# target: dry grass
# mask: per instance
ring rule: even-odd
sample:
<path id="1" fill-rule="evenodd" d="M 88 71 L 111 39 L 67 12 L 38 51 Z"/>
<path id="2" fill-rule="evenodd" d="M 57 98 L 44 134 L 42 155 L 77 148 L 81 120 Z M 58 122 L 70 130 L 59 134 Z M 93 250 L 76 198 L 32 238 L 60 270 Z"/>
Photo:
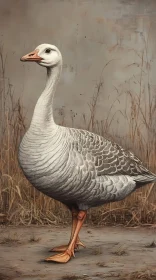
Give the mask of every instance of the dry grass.
<path id="1" fill-rule="evenodd" d="M 13 278 L 13 277 L 5 275 L 5 274 L 0 273 L 0 280 L 12 280 Z"/>
<path id="2" fill-rule="evenodd" d="M 29 241 L 31 243 L 38 243 L 41 239 L 42 238 L 37 238 L 34 233 L 30 238 Z"/>
<path id="3" fill-rule="evenodd" d="M 128 253 L 128 252 L 127 248 L 123 245 L 121 246 L 120 246 L 116 248 L 112 251 L 112 255 L 113 254 L 117 256 L 121 256 L 129 254 Z"/>
<path id="4" fill-rule="evenodd" d="M 96 248 L 92 250 L 92 255 L 102 255 L 102 248 L 100 247 L 96 247 Z"/>
<path id="5" fill-rule="evenodd" d="M 156 242 L 154 241 L 153 240 L 152 242 L 144 247 L 148 248 L 156 248 Z"/>
<path id="6" fill-rule="evenodd" d="M 19 238 L 16 233 L 12 235 L 9 234 L 8 236 L 4 237 L 0 240 L 0 244 L 10 245 L 21 244 L 21 242 Z"/>
<path id="7" fill-rule="evenodd" d="M 144 280 L 155 280 L 156 278 L 156 273 L 150 270 L 146 270 L 144 271 L 138 271 L 131 273 L 127 275 L 122 276 L 124 277 L 119 277 L 120 280 L 139 280 L 137 279 Z"/>
<path id="8" fill-rule="evenodd" d="M 96 265 L 99 267 L 108 267 L 108 265 L 104 262 L 98 262 Z"/>
<path id="9" fill-rule="evenodd" d="M 125 280 L 155 280 L 156 278 L 156 273 L 150 270 L 146 270 L 144 271 L 140 271 L 132 272 L 128 274 L 117 272 L 111 272 L 106 274 L 106 273 L 97 272 L 94 276 L 100 278 L 98 279 L 102 279 Z"/>
<path id="10" fill-rule="evenodd" d="M 63 276 L 60 280 L 89 280 L 90 278 L 89 279 L 87 275 L 82 276 L 78 276 L 73 274 L 71 275 L 67 275 Z"/>
<path id="11" fill-rule="evenodd" d="M 13 268 L 13 267 L 10 266 L 6 268 L 0 267 L 0 280 L 7 280 L 22 279 L 20 278 L 21 274 L 21 273 Z"/>
<path id="12" fill-rule="evenodd" d="M 20 100 L 14 101 L 13 94 L 13 88 L 6 76 L 5 67 L 5 60 L 2 50 L 0 52 L 0 71 L 1 75 L 0 84 L 0 112 L 1 116 L 0 131 L 0 212 L 0 223 L 19 224 L 28 225 L 33 224 L 51 224 L 68 223 L 70 218 L 69 211 L 61 204 L 45 196 L 32 187 L 22 174 L 18 164 L 17 155 L 19 142 L 26 129 L 24 112 Z M 123 116 L 127 123 L 128 130 L 122 139 L 117 134 L 112 134 L 112 138 L 125 147 L 131 147 L 134 152 L 139 156 L 152 171 L 156 172 L 156 162 L 155 158 L 156 152 L 156 132 L 155 128 L 156 110 L 156 96 L 153 88 L 150 87 L 149 72 L 147 65 L 146 52 L 144 52 L 140 58 L 140 73 L 139 77 L 133 77 L 137 85 L 137 92 L 126 91 L 129 107 L 117 113 Z M 121 202 L 108 204 L 98 208 L 89 211 L 88 217 L 87 221 L 93 224 L 123 224 L 127 226 L 150 225 L 156 222 L 156 207 L 155 203 L 156 193 L 153 183 L 137 191 Z M 86 129 L 97 132 L 102 135 L 109 135 L 117 114 L 112 112 L 116 99 L 108 110 L 108 117 L 104 120 L 96 121 L 96 110 L 98 98 L 102 91 L 103 80 L 100 78 L 94 93 L 92 101 L 90 104 L 90 116 L 89 121 L 85 115 L 83 116 Z M 143 84 L 143 73 L 146 73 L 147 82 L 146 87 Z M 121 96 L 119 89 L 115 89 L 118 91 L 118 101 Z M 103 70 L 108 66 L 107 62 Z M 62 123 L 64 123 L 64 114 L 63 117 Z"/>

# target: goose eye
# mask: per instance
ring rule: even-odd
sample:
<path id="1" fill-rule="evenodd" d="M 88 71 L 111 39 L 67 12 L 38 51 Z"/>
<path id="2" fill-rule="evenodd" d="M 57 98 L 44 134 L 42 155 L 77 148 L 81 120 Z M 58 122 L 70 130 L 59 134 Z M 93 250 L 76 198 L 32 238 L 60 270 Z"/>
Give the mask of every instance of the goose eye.
<path id="1" fill-rule="evenodd" d="M 49 48 L 45 50 L 45 53 L 50 53 L 51 51 L 51 49 Z"/>

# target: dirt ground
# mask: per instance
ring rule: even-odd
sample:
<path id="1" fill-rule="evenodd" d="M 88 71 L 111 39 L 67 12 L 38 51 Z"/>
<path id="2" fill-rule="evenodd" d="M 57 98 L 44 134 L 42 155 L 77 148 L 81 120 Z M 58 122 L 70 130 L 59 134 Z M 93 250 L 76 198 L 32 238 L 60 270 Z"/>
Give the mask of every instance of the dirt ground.
<path id="1" fill-rule="evenodd" d="M 50 255 L 49 249 L 55 246 L 67 243 L 70 233 L 70 227 L 39 226 L 21 227 L 11 227 L 0 226 L 0 280 L 14 280 L 18 279 L 27 280 L 77 280 L 81 279 L 86 280 L 93 280 L 110 279 L 108 280 L 149 279 L 156 280 L 156 251 L 155 238 L 156 228 L 136 228 L 110 227 L 90 227 L 84 226 L 81 233 L 81 239 L 85 244 L 87 248 L 81 248 L 76 253 L 74 258 L 66 264 L 49 263 L 43 262 L 44 258 Z"/>

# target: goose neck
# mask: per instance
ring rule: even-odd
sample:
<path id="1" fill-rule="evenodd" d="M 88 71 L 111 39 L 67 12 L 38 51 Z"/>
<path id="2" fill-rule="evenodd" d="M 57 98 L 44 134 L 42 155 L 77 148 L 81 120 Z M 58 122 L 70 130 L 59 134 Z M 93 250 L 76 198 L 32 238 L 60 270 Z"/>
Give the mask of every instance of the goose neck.
<path id="1" fill-rule="evenodd" d="M 56 125 L 54 121 L 53 114 L 53 100 L 56 89 L 60 76 L 62 68 L 62 64 L 61 63 L 51 68 L 47 68 L 47 80 L 45 88 L 38 100 L 34 110 L 33 118 L 32 119 L 31 126 L 33 126 L 41 128 L 42 126 L 51 125 Z"/>

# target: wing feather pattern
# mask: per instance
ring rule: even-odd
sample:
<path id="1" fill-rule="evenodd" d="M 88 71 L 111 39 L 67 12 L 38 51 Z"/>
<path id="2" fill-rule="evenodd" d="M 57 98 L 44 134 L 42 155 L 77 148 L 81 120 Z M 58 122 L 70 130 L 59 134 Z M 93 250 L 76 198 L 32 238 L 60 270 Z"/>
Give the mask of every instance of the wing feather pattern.
<path id="1" fill-rule="evenodd" d="M 74 134 L 73 148 L 77 150 L 81 155 L 83 159 L 83 163 L 84 167 L 88 169 L 88 165 L 91 164 L 93 165 L 97 176 L 114 175 L 127 175 L 133 177 L 134 181 L 141 183 L 147 184 L 149 182 L 156 181 L 156 175 L 149 171 L 142 163 L 142 161 L 131 152 L 124 149 L 119 145 L 111 141 L 89 131 L 83 130 L 71 129 L 73 136 Z"/>

